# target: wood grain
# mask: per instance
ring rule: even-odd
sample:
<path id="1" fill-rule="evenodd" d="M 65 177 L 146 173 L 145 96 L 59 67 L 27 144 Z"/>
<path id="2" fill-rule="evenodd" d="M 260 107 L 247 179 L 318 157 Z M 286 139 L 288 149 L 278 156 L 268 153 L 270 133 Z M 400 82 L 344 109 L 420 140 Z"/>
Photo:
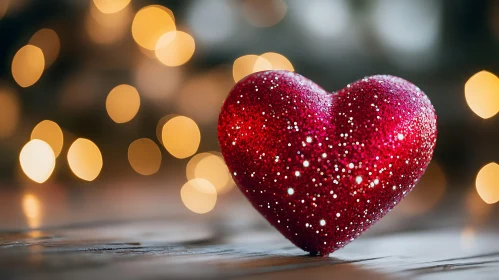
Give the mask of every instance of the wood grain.
<path id="1" fill-rule="evenodd" d="M 325 258 L 309 256 L 294 246 L 269 227 L 251 230 L 219 232 L 220 226 L 198 221 L 194 223 L 188 220 L 170 219 L 159 219 L 117 223 L 87 224 L 36 231 L 5 232 L 0 235 L 0 279 L 213 279 L 232 278 L 255 279 L 302 279 L 311 277 L 321 279 L 434 279 L 449 278 L 456 279 L 474 277 L 494 279 L 499 271 L 499 244 L 495 232 L 484 232 L 464 239 L 460 231 L 456 229 L 387 234 L 364 237 Z"/>

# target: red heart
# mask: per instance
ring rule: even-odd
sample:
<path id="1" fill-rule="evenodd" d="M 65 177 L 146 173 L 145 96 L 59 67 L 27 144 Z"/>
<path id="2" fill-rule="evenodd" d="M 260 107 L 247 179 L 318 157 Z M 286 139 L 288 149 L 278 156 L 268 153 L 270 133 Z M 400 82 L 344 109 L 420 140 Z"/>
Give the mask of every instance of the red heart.
<path id="1" fill-rule="evenodd" d="M 296 73 L 284 71 L 267 71 L 252 74 L 238 82 L 231 91 L 222 108 L 218 124 L 218 136 L 223 156 L 236 183 L 256 209 L 287 238 L 297 246 L 313 254 L 327 255 L 352 241 L 387 213 L 409 193 L 423 174 L 432 157 L 437 135 L 435 111 L 426 95 L 416 86 L 401 78 L 390 76 L 373 76 L 354 82 L 336 93 L 328 93 L 311 81 Z"/>

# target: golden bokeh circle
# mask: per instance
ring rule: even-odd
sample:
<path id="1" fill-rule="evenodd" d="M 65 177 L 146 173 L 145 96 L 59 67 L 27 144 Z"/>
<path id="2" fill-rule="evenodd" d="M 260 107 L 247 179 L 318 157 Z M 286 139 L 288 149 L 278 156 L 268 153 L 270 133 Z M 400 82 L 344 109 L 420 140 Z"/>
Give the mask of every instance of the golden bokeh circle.
<path id="1" fill-rule="evenodd" d="M 166 122 L 162 129 L 162 140 L 164 146 L 169 153 L 175 157 L 180 159 L 189 157 L 196 153 L 200 143 L 201 137 L 198 125 L 190 118 L 183 116 L 176 116 Z"/>
<path id="2" fill-rule="evenodd" d="M 236 83 L 248 75 L 255 72 L 255 65 L 260 56 L 252 54 L 248 54 L 250 55 L 245 55 L 238 58 L 234 61 L 233 66 L 233 76 L 234 80 Z M 259 62 L 259 66 L 256 68 L 262 68 L 266 67 L 271 64 L 269 62 L 265 63 L 267 59 L 261 59 Z"/>
<path id="3" fill-rule="evenodd" d="M 499 112 L 499 78 L 495 75 L 486 71 L 481 71 L 472 76 L 465 84 L 465 98 L 468 105 L 474 113 L 484 119 L 490 118 Z"/>
<path id="4" fill-rule="evenodd" d="M 166 123 L 173 118 L 178 116 L 180 115 L 174 114 L 169 114 L 167 115 L 162 117 L 158 122 L 156 128 L 156 136 L 159 142 L 163 145 L 163 137 L 162 132 L 163 134 L 163 128 Z"/>
<path id="5" fill-rule="evenodd" d="M 19 156 L 19 159 L 21 167 L 26 176 L 35 182 L 39 183 L 43 183 L 49 179 L 54 170 L 55 166 L 55 155 L 50 145 L 44 141 L 37 139 L 35 139 L 28 142 L 22 149 Z"/>
<path id="6" fill-rule="evenodd" d="M 140 107 L 140 97 L 138 91 L 132 86 L 126 84 L 122 84 L 117 86 L 110 91 L 107 97 L 106 102 L 106 109 L 109 116 L 114 122 L 119 123 L 125 123 L 133 119 L 138 112 Z"/>
<path id="7" fill-rule="evenodd" d="M 62 149 L 64 140 L 63 134 L 62 130 L 58 124 L 52 121 L 48 120 L 44 120 L 36 125 L 33 129 L 31 135 L 31 139 L 37 139 L 42 140 L 50 145 L 53 150 L 56 157 L 58 157 Z"/>
<path id="8" fill-rule="evenodd" d="M 127 6 L 128 6 L 131 0 L 93 0 L 93 2 L 95 6 L 101 12 L 105 14 L 110 14 L 115 13 L 122 10 L 123 9 Z"/>
<path id="9" fill-rule="evenodd" d="M 131 7 L 127 6 L 123 9 L 117 12 L 110 14 L 105 14 L 99 11 L 95 6 L 91 5 L 89 14 L 86 16 L 85 23 L 85 29 L 88 36 L 91 41 L 98 44 L 111 44 L 117 42 L 122 39 L 129 29 L 128 29 L 131 23 L 132 16 L 133 16 Z"/>
<path id="10" fill-rule="evenodd" d="M 273 52 L 269 52 L 262 54 L 259 59 L 265 59 L 270 63 L 272 67 L 271 69 L 274 70 L 281 70 L 294 71 L 294 68 L 292 64 L 289 60 L 288 58 L 281 54 Z"/>
<path id="11" fill-rule="evenodd" d="M 97 145 L 90 140 L 83 138 L 79 138 L 73 142 L 68 151 L 67 156 L 68 163 L 70 168 L 75 175 L 79 178 L 86 181 L 92 181 L 96 179 L 100 173 L 103 166 L 103 162 L 102 155 Z"/>
<path id="12" fill-rule="evenodd" d="M 499 166 L 496 162 L 491 162 L 481 168 L 477 175 L 476 180 L 476 189 L 478 193 L 482 200 L 488 204 L 493 204 L 499 201 Z"/>
<path id="13" fill-rule="evenodd" d="M 214 186 L 208 181 L 204 179 L 196 178 L 197 179 L 190 180 L 182 186 L 180 193 L 182 201 L 187 208 L 191 211 L 195 213 L 202 214 L 210 212 L 215 207 L 217 199 L 217 192 Z"/>
<path id="14" fill-rule="evenodd" d="M 136 172 L 142 175 L 151 175 L 156 173 L 159 169 L 161 164 L 162 158 L 161 152 L 158 146 L 155 142 L 148 138 L 142 138 L 138 139 L 131 143 L 128 149 L 128 159 L 131 166 Z"/>
<path id="15" fill-rule="evenodd" d="M 36 32 L 30 39 L 29 44 L 38 47 L 42 50 L 44 56 L 45 62 L 45 68 L 51 66 L 58 56 L 60 51 L 60 40 L 58 34 L 54 30 L 47 28 L 43 28 Z"/>
<path id="16" fill-rule="evenodd" d="M 272 66 L 271 62 L 262 56 L 259 56 L 256 61 L 255 61 L 253 66 L 252 73 L 263 71 L 273 70 L 273 66 Z"/>
<path id="17" fill-rule="evenodd" d="M 186 166 L 186 176 L 187 180 L 191 180 L 196 178 L 195 174 L 195 170 L 197 165 L 202 159 L 211 155 L 211 153 L 207 152 L 202 152 L 204 153 L 199 153 L 193 156 L 188 162 Z"/>
<path id="18" fill-rule="evenodd" d="M 218 194 L 222 194 L 227 192 L 232 189 L 234 185 L 228 169 L 220 153 L 216 152 L 210 152 L 208 153 L 201 153 L 196 155 L 190 159 L 187 165 L 186 170 L 186 176 L 188 180 L 199 178 L 207 180 L 214 186 Z"/>
<path id="19" fill-rule="evenodd" d="M 193 55 L 195 50 L 195 42 L 192 36 L 184 32 L 180 31 L 173 31 L 165 33 L 161 36 L 157 42 L 155 49 L 155 53 L 158 60 L 164 65 L 173 67 L 182 65 L 189 61 Z"/>
<path id="20" fill-rule="evenodd" d="M 168 32 L 175 31 L 176 29 L 174 20 L 168 11 L 164 7 L 157 5 L 151 5 L 143 8 L 138 11 L 135 16 L 132 23 L 132 35 L 136 43 L 148 50 L 155 50 L 158 41 L 162 35 Z"/>
<path id="21" fill-rule="evenodd" d="M 24 88 L 31 86 L 39 80 L 43 73 L 45 66 L 45 62 L 44 55 L 42 51 L 39 47 L 31 45 L 26 45 L 19 50 L 15 55 L 13 59 L 11 68 L 12 74 L 14 79 L 18 85 Z"/>

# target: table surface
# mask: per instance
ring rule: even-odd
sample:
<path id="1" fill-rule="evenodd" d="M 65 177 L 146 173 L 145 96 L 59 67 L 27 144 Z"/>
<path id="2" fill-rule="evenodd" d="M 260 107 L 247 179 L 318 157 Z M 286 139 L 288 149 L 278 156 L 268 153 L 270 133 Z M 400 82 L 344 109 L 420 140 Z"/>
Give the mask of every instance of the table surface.
<path id="1" fill-rule="evenodd" d="M 203 223 L 187 223 L 183 221 L 171 221 L 153 219 L 129 222 L 94 224 L 55 228 L 44 231 L 36 231 L 3 233 L 0 237 L 0 279 L 143 279 L 216 278 L 301 279 L 308 277 L 333 279 L 397 279 L 401 278 L 428 279 L 468 279 L 473 277 L 494 279 L 499 271 L 499 244 L 495 232 L 483 232 L 464 240 L 461 232 L 451 229 L 421 232 L 399 233 L 362 238 L 327 257 L 311 257 L 295 247 L 276 232 L 268 229 L 221 232 Z"/>
<path id="2" fill-rule="evenodd" d="M 498 230 L 494 226 L 468 227 L 463 221 L 462 205 L 457 202 L 411 219 L 392 212 L 358 239 L 327 257 L 312 257 L 294 246 L 265 222 L 237 192 L 207 215 L 198 215 L 188 212 L 179 202 L 165 203 L 165 197 L 175 197 L 167 192 L 159 195 L 144 196 L 145 190 L 138 189 L 120 197 L 111 192 L 113 200 L 102 194 L 90 196 L 91 206 L 82 202 L 87 195 L 78 192 L 78 202 L 82 207 L 68 206 L 49 200 L 62 196 L 52 189 L 46 200 L 40 194 L 40 202 L 47 217 L 60 217 L 54 222 L 43 223 L 40 229 L 21 228 L 13 223 L 19 220 L 17 216 L 6 210 L 15 208 L 12 201 L 19 201 L 20 196 L 10 200 L 5 192 L 0 201 L 0 223 L 0 279 L 222 279 L 231 278 L 254 279 L 303 279 L 307 277 L 317 279 L 468 279 L 472 277 L 479 279 L 497 279 L 499 272 L 499 253 Z M 137 215 L 116 216 L 115 213 L 128 213 L 141 207 L 163 213 L 155 216 L 148 212 Z M 92 214 L 90 218 L 81 218 L 83 212 Z M 116 201 L 121 207 L 112 206 Z"/>

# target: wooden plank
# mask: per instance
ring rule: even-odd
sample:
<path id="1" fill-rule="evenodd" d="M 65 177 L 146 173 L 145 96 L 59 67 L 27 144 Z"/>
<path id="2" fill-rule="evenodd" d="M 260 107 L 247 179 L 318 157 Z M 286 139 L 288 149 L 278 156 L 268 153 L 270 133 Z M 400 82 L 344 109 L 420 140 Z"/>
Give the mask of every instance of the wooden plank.
<path id="1" fill-rule="evenodd" d="M 333 279 L 396 279 L 400 278 L 429 279 L 478 277 L 478 279 L 494 278 L 499 271 L 499 243 L 495 232 L 479 233 L 473 236 L 463 235 L 459 229 L 399 233 L 362 237 L 326 258 L 310 256 L 298 249 L 269 227 L 237 231 L 231 230 L 219 231 L 220 226 L 207 222 L 176 219 L 161 219 L 119 223 L 110 223 L 51 229 L 42 232 L 34 231 L 4 233 L 0 235 L 0 279 L 189 279 L 193 278 L 210 279 L 214 278 L 275 279 L 301 279 L 308 277 Z"/>

